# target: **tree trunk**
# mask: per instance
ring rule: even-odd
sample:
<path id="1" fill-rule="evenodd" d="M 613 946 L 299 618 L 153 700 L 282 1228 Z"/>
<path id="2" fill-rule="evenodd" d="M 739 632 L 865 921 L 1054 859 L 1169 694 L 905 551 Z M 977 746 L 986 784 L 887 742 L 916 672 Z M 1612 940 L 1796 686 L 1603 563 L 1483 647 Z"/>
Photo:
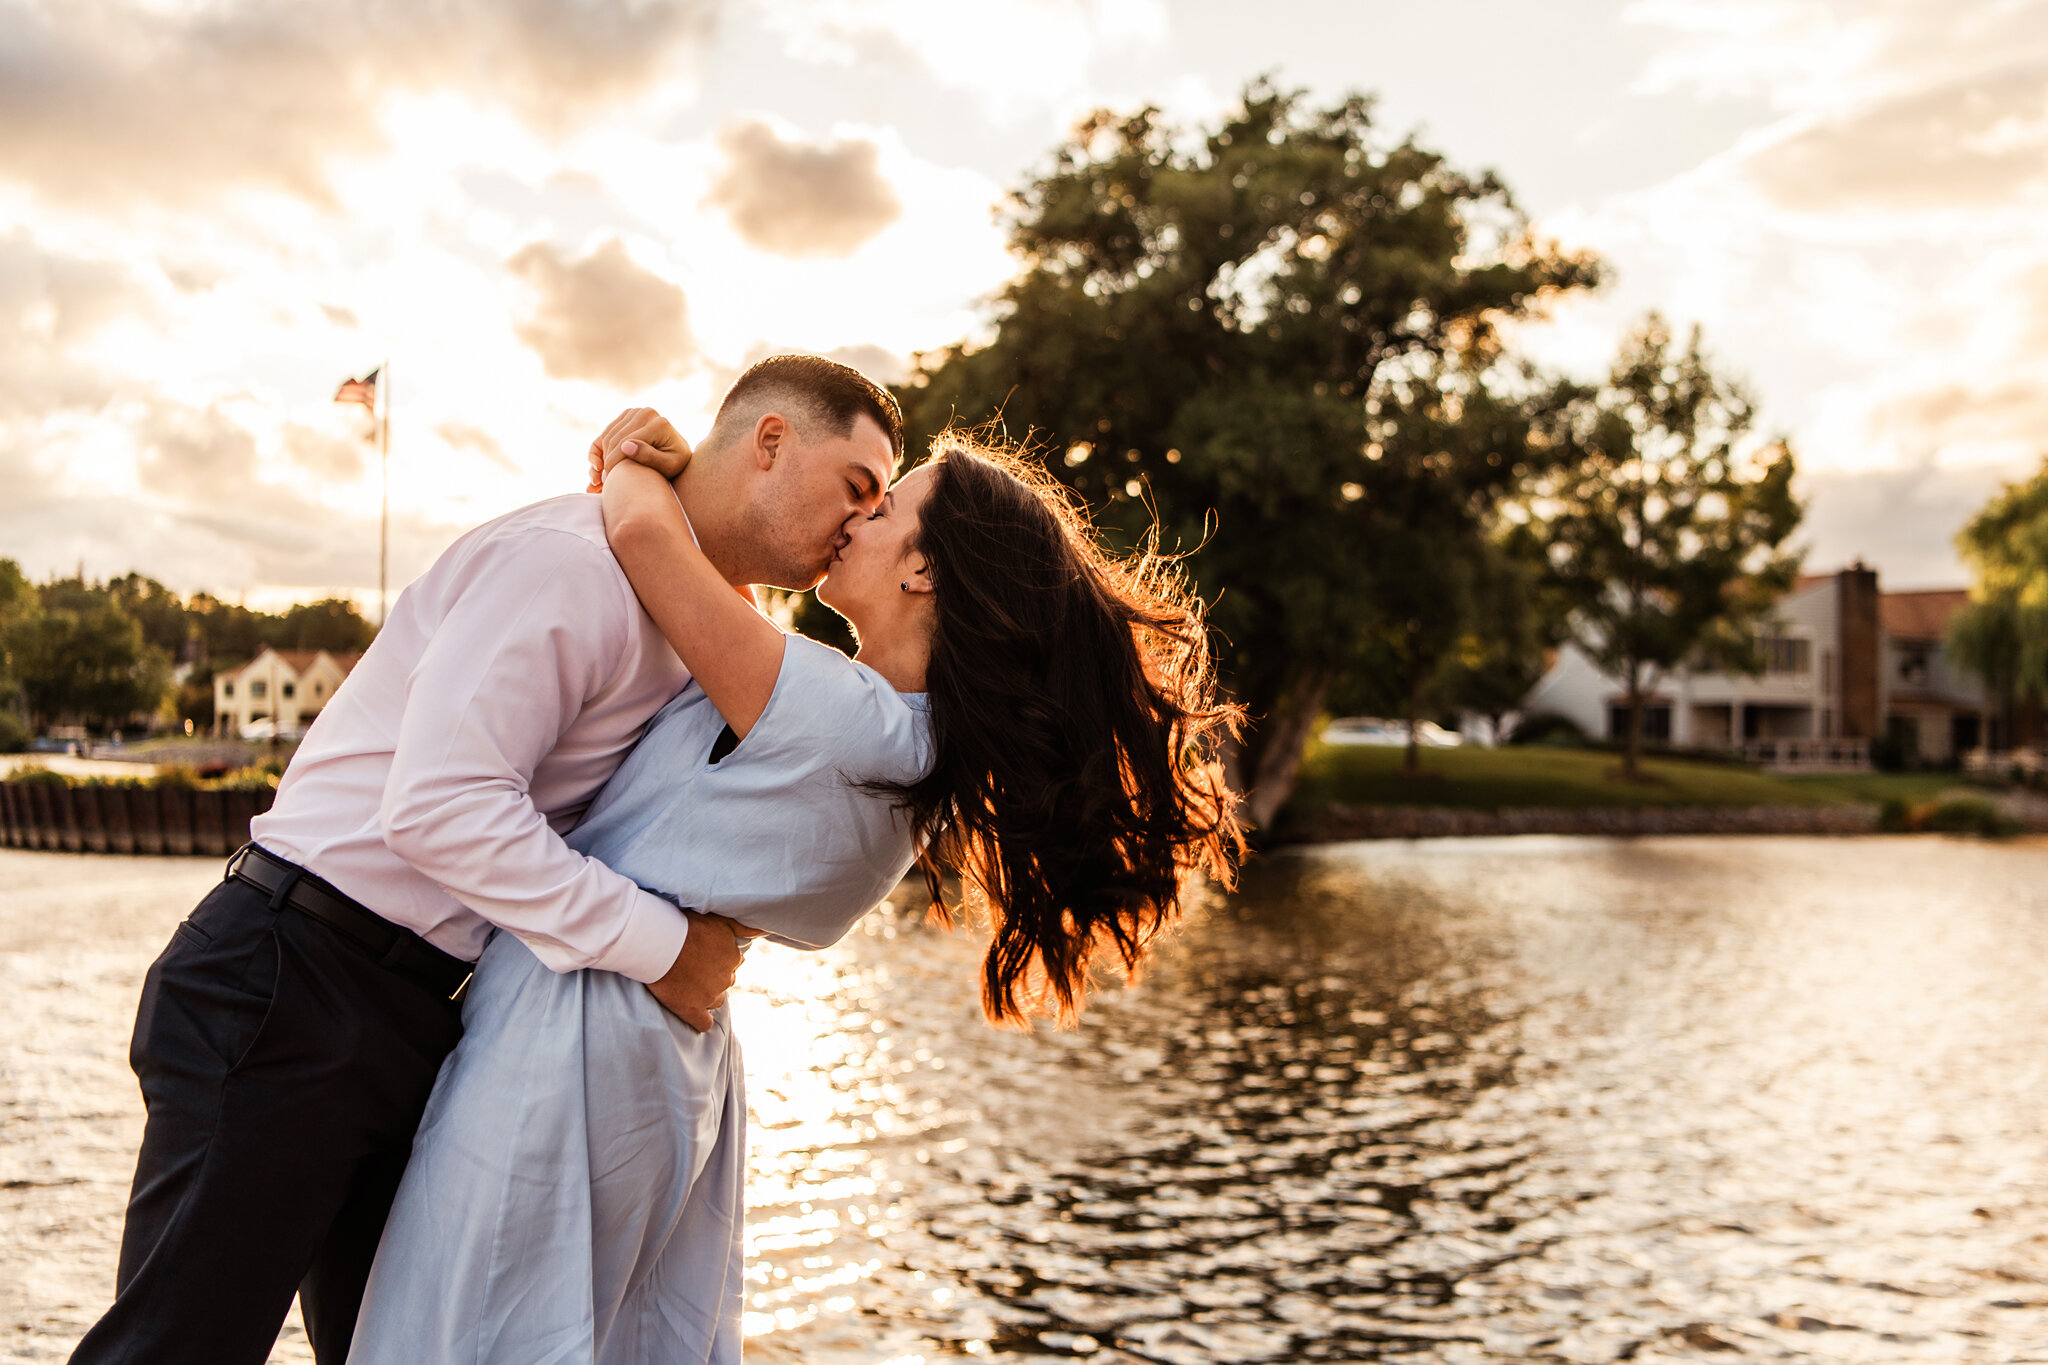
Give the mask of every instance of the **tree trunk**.
<path id="1" fill-rule="evenodd" d="M 1248 734 L 1224 748 L 1225 775 L 1233 789 L 1244 797 L 1244 819 L 1254 828 L 1266 827 L 1291 795 L 1298 777 L 1302 753 L 1321 709 L 1332 679 L 1331 671 L 1319 669 L 1299 674 L 1283 683 L 1264 715 L 1253 714 Z"/>
<path id="2" fill-rule="evenodd" d="M 1408 692 L 1406 708 L 1406 719 L 1407 741 L 1404 752 L 1403 767 L 1404 776 L 1410 778 L 1418 777 L 1421 772 L 1418 735 L 1419 688 L 1411 686 Z"/>
<path id="3" fill-rule="evenodd" d="M 1627 782 L 1640 780 L 1640 765 L 1643 713 L 1640 666 L 1631 662 L 1627 674 L 1627 693 L 1628 721 L 1622 775 Z"/>

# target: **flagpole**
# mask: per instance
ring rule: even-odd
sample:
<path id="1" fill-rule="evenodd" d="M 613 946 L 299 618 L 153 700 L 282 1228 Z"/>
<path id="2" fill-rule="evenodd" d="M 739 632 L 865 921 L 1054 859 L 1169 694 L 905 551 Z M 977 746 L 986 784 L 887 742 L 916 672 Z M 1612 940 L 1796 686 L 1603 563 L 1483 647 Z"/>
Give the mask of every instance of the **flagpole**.
<path id="1" fill-rule="evenodd" d="M 377 622 L 379 629 L 384 624 L 387 606 L 388 532 L 388 514 L 389 510 L 388 481 L 389 424 L 391 400 L 391 367 L 387 356 L 383 363 L 379 378 L 383 410 L 380 425 L 380 471 L 381 481 L 379 579 L 379 608 Z"/>

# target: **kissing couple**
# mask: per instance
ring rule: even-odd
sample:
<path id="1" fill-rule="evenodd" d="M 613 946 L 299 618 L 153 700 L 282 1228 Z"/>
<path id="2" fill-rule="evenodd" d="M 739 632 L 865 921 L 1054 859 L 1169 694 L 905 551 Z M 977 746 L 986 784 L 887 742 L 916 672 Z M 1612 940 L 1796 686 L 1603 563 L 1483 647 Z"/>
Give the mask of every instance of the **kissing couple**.
<path id="1" fill-rule="evenodd" d="M 591 446 L 592 488 L 523 508 L 468 532 L 401 595 L 369 651 L 310 728 L 252 836 L 147 972 L 130 1052 L 148 1110 L 110 1308 L 71 1357 L 95 1365 L 261 1365 L 296 1294 L 320 1365 L 676 1365 L 741 1359 L 745 1102 L 741 1059 L 723 1000 L 754 935 L 806 950 L 830 946 L 919 863 L 941 918 L 941 873 L 957 876 L 989 921 L 981 998 L 993 1022 L 1078 1013 L 1092 966 L 1132 971 L 1178 914 L 1191 873 L 1229 879 L 1243 847 L 1234 801 L 1212 759 L 1237 714 L 1218 699 L 1201 608 L 1165 561 L 1107 553 L 1054 481 L 1016 453 L 950 433 L 897 481 L 903 422 L 892 396 L 855 370 L 815 356 L 775 356 L 738 378 L 695 452 L 653 410 L 628 410 Z M 854 628 L 856 657 L 782 630 L 755 606 L 754 584 L 810 589 Z"/>

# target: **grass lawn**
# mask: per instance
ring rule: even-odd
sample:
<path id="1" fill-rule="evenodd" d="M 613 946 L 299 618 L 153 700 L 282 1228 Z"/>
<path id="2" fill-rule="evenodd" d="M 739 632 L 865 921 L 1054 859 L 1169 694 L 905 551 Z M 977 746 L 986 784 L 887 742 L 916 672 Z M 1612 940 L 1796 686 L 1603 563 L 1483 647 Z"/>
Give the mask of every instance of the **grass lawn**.
<path id="1" fill-rule="evenodd" d="M 1938 773 L 1860 773 L 1824 776 L 1779 777 L 1736 765 L 1654 758 L 1643 764 L 1650 781 L 1630 784 L 1619 779 L 1619 756 L 1599 751 L 1544 747 L 1424 749 L 1420 777 L 1402 775 L 1403 750 L 1390 747 L 1326 745 L 1316 740 L 1309 747 L 1290 810 L 1298 814 L 1324 804 L 1439 806 L 1484 809 L 1511 807 L 1592 808 L 1655 805 L 1698 806 L 1799 805 L 1886 801 L 1926 802 L 1964 785 L 1955 775 Z"/>

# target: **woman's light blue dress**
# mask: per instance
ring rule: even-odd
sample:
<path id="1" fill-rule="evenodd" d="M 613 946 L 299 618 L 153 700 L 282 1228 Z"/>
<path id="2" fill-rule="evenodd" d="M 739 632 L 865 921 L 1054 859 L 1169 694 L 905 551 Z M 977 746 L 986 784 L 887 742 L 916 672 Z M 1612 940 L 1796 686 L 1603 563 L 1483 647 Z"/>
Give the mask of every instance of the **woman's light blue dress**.
<path id="1" fill-rule="evenodd" d="M 442 1067 L 377 1254 L 349 1358 L 351 1365 L 680 1365 L 741 1359 L 745 1104 L 740 1051 L 723 1008 L 715 1030 L 700 1035 L 664 1010 L 641 983 L 604 971 L 549 972 L 517 938 L 500 930 L 490 939 L 464 1001 L 464 1037 Z M 932 753 L 924 704 L 826 646 L 792 635 L 769 706 L 741 744 L 715 766 L 708 759 L 725 722 L 694 684 L 661 711 L 567 842 L 680 904 L 730 917 L 799 949 L 829 946 L 896 885 L 914 858 L 906 817 L 860 782 L 916 780 Z"/>

